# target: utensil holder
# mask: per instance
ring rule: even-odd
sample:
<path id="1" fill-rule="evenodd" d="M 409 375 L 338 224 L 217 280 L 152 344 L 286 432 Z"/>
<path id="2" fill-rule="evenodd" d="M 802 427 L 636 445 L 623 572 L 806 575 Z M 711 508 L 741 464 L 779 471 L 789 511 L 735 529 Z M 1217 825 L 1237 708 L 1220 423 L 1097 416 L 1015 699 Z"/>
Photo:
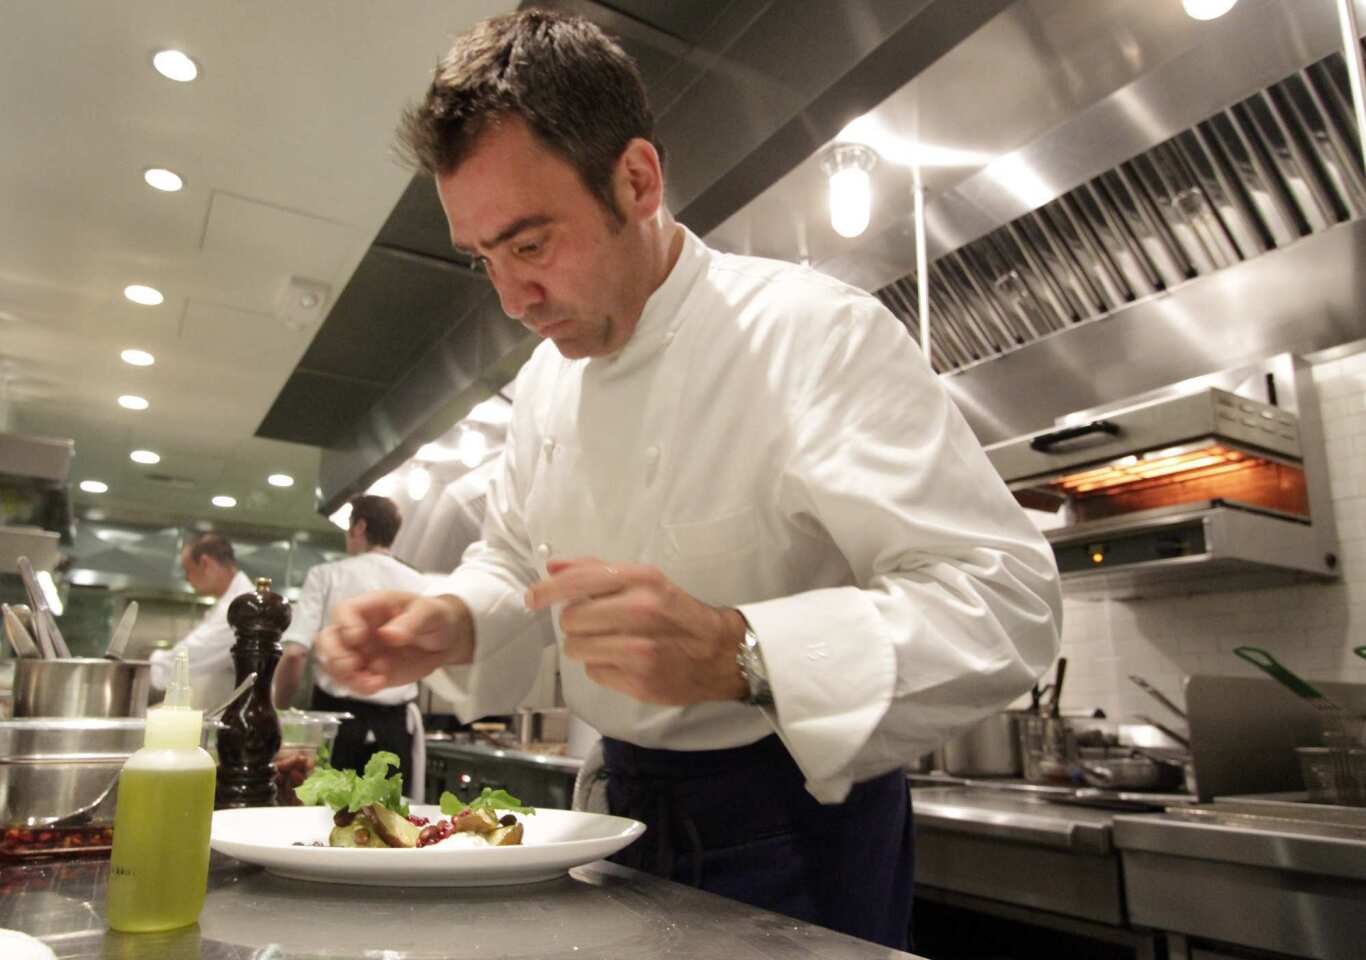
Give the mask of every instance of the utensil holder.
<path id="1" fill-rule="evenodd" d="M 17 718 L 140 718 L 146 715 L 150 690 L 150 661 L 114 661 L 98 658 L 34 659 L 23 658 L 15 661 L 13 716 Z"/>
<path id="2" fill-rule="evenodd" d="M 1018 725 L 1024 778 L 1031 782 L 1070 782 L 1079 757 L 1075 732 L 1066 719 L 1030 714 L 1020 716 Z"/>

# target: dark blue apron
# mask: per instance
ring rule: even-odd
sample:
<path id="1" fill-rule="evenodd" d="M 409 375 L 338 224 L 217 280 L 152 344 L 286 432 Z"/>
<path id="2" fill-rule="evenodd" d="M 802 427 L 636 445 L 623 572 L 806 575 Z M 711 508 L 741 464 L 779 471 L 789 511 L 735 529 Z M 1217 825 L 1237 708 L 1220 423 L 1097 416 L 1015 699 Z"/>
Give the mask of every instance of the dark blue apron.
<path id="1" fill-rule="evenodd" d="M 900 770 L 855 785 L 843 805 L 822 805 L 806 791 L 802 774 L 776 735 L 744 747 L 711 751 L 675 751 L 647 749 L 609 738 L 603 740 L 610 812 L 642 821 L 649 827 L 643 837 L 613 857 L 614 861 L 759 907 L 902 950 L 908 949 L 913 879 L 912 820 L 907 780 Z"/>

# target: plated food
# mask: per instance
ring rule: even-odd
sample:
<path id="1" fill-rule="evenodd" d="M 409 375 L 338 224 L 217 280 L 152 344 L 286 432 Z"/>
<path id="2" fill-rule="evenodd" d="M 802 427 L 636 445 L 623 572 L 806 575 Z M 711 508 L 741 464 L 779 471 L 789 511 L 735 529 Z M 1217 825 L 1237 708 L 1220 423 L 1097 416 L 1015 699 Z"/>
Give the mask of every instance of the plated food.
<path id="1" fill-rule="evenodd" d="M 318 839 L 295 841 L 295 845 L 361 848 L 417 849 L 447 843 L 460 846 L 515 846 L 523 843 L 524 829 L 516 814 L 535 814 L 534 810 L 504 791 L 485 788 L 479 797 L 467 804 L 448 791 L 439 798 L 442 817 L 431 818 L 412 814 L 402 797 L 402 775 L 387 772 L 400 764 L 395 754 L 381 751 L 371 757 L 362 776 L 350 770 L 336 770 L 323 760 L 295 790 L 298 800 L 305 805 L 325 804 L 333 810 L 333 824 L 325 844 Z"/>

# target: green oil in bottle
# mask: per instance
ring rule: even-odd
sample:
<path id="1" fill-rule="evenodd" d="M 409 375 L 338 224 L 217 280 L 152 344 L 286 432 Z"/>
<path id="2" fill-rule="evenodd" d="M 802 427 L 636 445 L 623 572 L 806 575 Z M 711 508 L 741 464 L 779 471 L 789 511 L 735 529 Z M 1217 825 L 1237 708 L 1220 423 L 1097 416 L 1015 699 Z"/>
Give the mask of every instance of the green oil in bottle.
<path id="1" fill-rule="evenodd" d="M 106 914 L 112 929 L 128 932 L 162 931 L 194 923 L 200 914 L 206 894 L 211 818 L 202 814 L 213 807 L 216 769 L 211 765 L 202 769 L 124 769 L 120 776 L 106 907 Z"/>
<path id="2" fill-rule="evenodd" d="M 195 923 L 206 896 L 216 770 L 214 760 L 199 746 L 202 738 L 202 714 L 189 707 L 191 693 L 188 654 L 182 647 L 177 652 L 174 677 L 162 706 L 148 710 L 143 748 L 132 754 L 119 775 L 113 842 L 106 899 L 106 916 L 112 929 L 128 933 L 165 931 Z"/>

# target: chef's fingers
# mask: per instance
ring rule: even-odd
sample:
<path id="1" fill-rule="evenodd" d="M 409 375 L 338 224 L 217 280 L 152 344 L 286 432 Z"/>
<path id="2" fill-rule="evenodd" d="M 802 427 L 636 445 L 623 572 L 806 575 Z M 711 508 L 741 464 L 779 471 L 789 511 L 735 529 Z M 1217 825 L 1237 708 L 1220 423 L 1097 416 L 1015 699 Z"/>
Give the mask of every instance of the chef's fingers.
<path id="1" fill-rule="evenodd" d="M 598 635 L 615 633 L 651 636 L 677 633 L 681 625 L 668 615 L 658 594 L 651 591 L 628 587 L 615 593 L 568 603 L 560 611 L 559 622 L 563 635 Z"/>
<path id="2" fill-rule="evenodd" d="M 546 565 L 550 576 L 530 586 L 523 600 L 530 611 L 544 609 L 556 603 L 568 603 L 617 593 L 633 583 L 649 582 L 662 577 L 655 568 L 635 565 L 611 565 L 590 557 L 567 561 L 552 561 Z"/>
<path id="3" fill-rule="evenodd" d="M 421 650 L 431 652 L 447 650 L 455 641 L 455 625 L 449 604 L 436 597 L 415 596 L 402 610 L 377 629 L 376 633 L 379 640 L 390 648 L 416 647 Z"/>
<path id="4" fill-rule="evenodd" d="M 378 630 L 406 610 L 420 595 L 402 591 L 376 591 L 363 594 L 338 604 L 331 616 L 329 625 L 322 633 L 331 633 L 331 638 L 340 646 L 352 649 L 362 648 L 374 637 Z"/>

